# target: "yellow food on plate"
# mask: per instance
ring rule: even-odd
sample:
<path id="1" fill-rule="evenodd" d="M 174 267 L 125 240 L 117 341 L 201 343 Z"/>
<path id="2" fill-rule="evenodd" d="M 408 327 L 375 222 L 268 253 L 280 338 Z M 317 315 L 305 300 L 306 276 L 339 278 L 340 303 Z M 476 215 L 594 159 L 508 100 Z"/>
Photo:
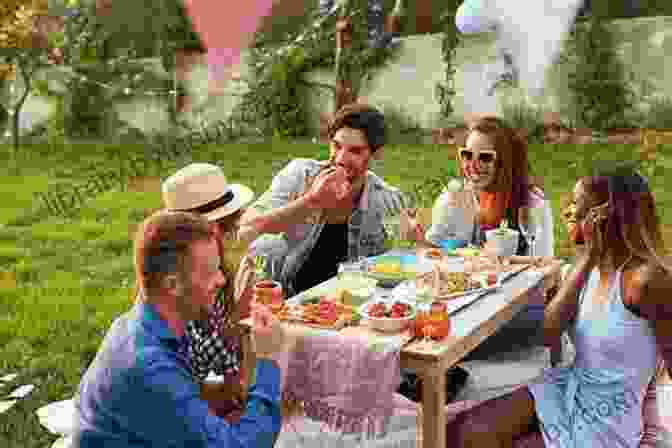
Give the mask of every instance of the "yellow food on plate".
<path id="1" fill-rule="evenodd" d="M 372 267 L 372 271 L 376 273 L 387 274 L 400 274 L 402 271 L 401 264 L 397 263 L 380 263 L 376 264 Z"/>

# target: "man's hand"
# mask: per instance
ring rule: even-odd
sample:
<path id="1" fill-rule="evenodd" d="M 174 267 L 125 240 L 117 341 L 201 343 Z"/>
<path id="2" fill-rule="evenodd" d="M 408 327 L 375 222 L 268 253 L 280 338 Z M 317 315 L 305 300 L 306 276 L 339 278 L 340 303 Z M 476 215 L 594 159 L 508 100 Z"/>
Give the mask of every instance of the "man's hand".
<path id="1" fill-rule="evenodd" d="M 254 350 L 258 358 L 268 358 L 273 359 L 273 355 L 282 350 L 285 344 L 285 332 L 279 321 L 273 315 L 267 307 L 261 305 L 253 304 L 252 307 L 253 327 L 252 332 L 252 339 Z"/>
<path id="2" fill-rule="evenodd" d="M 246 255 L 243 259 L 239 267 L 234 283 L 234 298 L 237 302 L 240 316 L 240 319 L 247 319 L 250 315 L 250 308 L 253 295 L 253 289 L 256 275 L 254 262 L 250 256 Z"/>
<path id="3" fill-rule="evenodd" d="M 532 259 L 532 263 L 534 267 L 541 268 L 546 267 L 551 265 L 555 262 L 555 258 L 554 257 L 546 256 L 534 256 L 536 257 L 531 257 Z"/>
<path id="4" fill-rule="evenodd" d="M 400 231 L 402 238 L 411 241 L 419 241 L 423 240 L 425 228 L 417 221 L 417 209 L 408 209 L 402 208 L 400 216 Z"/>
<path id="5" fill-rule="evenodd" d="M 353 195 L 352 184 L 348 181 L 345 170 L 339 166 L 335 168 L 329 168 L 318 175 L 311 188 L 306 194 L 308 202 L 312 208 L 323 209 L 336 209 L 352 207 Z"/>

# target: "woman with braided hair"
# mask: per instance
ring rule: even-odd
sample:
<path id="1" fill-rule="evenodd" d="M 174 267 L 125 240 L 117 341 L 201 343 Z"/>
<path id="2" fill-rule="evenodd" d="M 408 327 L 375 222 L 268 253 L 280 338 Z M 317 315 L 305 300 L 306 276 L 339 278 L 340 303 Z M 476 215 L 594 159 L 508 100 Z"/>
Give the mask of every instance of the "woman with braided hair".
<path id="1" fill-rule="evenodd" d="M 568 366 L 549 369 L 533 381 L 511 393 L 482 403 L 460 414 L 448 426 L 447 446 L 512 446 L 513 439 L 526 438 L 527 446 L 568 448 L 577 446 L 634 448 L 640 446 L 647 432 L 643 409 L 647 387 L 656 376 L 660 358 L 668 370 L 672 359 L 672 302 L 667 298 L 672 288 L 672 266 L 662 258 L 663 245 L 654 198 L 646 180 L 630 166 L 607 169 L 579 180 L 574 190 L 577 229 L 571 238 L 586 245 L 572 272 L 546 308 L 544 324 L 544 336 L 548 345 L 554 344 L 563 332 L 567 331 L 576 349 L 576 359 Z"/>

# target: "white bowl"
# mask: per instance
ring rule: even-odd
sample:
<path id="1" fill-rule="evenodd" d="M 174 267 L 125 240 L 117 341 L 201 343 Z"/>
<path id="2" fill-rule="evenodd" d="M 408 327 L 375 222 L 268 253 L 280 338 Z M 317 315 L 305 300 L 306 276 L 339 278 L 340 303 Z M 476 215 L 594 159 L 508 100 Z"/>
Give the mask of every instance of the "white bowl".
<path id="1" fill-rule="evenodd" d="M 410 301 L 398 300 L 388 301 L 376 300 L 363 305 L 360 309 L 360 313 L 367 319 L 371 328 L 382 332 L 386 332 L 390 333 L 395 332 L 401 332 L 409 326 L 415 317 L 416 312 L 415 307 Z M 411 312 L 409 316 L 402 318 L 386 318 L 388 317 L 380 318 L 370 317 L 368 314 L 368 307 L 379 302 L 384 302 L 388 307 L 397 301 L 408 304 L 411 308 Z"/>
<path id="2" fill-rule="evenodd" d="M 494 229 L 492 230 L 486 231 L 486 240 L 493 243 L 495 252 L 498 256 L 507 257 L 515 255 L 517 249 L 520 236 L 520 234 L 517 230 L 507 229 L 506 235 L 501 235 L 497 233 L 501 229 Z"/>

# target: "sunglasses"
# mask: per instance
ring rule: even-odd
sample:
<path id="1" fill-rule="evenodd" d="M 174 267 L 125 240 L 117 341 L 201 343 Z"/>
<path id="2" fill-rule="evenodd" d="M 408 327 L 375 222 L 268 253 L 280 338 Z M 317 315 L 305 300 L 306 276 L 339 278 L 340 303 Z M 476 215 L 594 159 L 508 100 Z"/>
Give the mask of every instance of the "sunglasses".
<path id="1" fill-rule="evenodd" d="M 476 151 L 470 150 L 466 148 L 459 148 L 458 154 L 460 159 L 463 161 L 469 161 L 478 160 L 480 163 L 487 164 L 493 163 L 497 158 L 497 153 L 493 150 L 484 150 Z"/>

